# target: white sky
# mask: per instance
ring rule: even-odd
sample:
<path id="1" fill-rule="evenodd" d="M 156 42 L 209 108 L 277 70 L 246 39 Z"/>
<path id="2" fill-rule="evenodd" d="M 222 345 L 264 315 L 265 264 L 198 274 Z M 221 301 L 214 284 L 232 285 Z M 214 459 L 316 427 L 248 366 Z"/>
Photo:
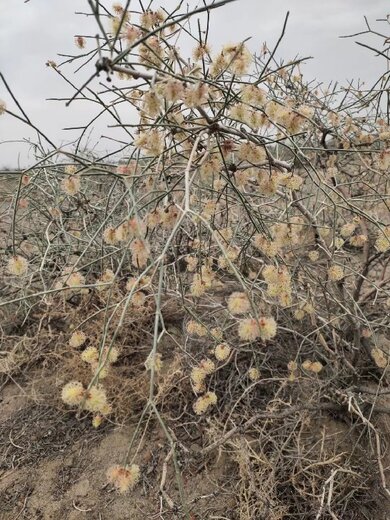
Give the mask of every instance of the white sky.
<path id="1" fill-rule="evenodd" d="M 375 23 L 376 18 L 384 18 L 390 10 L 388 0 L 266 0 L 238 0 L 213 12 L 210 37 L 211 46 L 216 52 L 223 43 L 239 41 L 251 35 L 250 48 L 258 51 L 265 40 L 271 49 L 279 36 L 287 10 L 290 16 L 286 34 L 277 55 L 286 61 L 295 57 L 314 56 L 302 69 L 306 79 L 316 79 L 325 83 L 336 80 L 344 83 L 347 79 L 360 78 L 370 85 L 386 70 L 386 61 L 354 43 L 355 38 L 340 40 L 339 35 L 354 33 L 365 29 L 363 16 L 366 15 L 373 26 L 390 35 L 389 25 Z M 50 97 L 67 97 L 74 92 L 55 72 L 45 66 L 46 60 L 62 61 L 56 53 L 75 53 L 74 34 L 94 34 L 98 31 L 92 18 L 74 15 L 76 11 L 90 12 L 87 0 L 31 0 L 26 4 L 21 0 L 0 0 L 0 69 L 13 91 L 32 121 L 59 146 L 77 136 L 76 132 L 63 131 L 64 127 L 80 125 L 88 121 L 94 109 L 81 102 L 74 103 L 67 109 L 63 102 L 45 101 Z M 28 144 L 9 142 L 29 137 L 35 139 L 34 133 L 8 115 L 0 117 L 0 168 L 6 166 L 14 167 L 30 165 L 34 160 Z M 91 144 L 99 139 L 100 135 L 113 136 L 117 134 L 100 123 L 91 137 Z M 0 99 L 4 100 L 11 111 L 19 112 L 0 81 Z M 86 73 L 75 75 L 70 67 L 67 74 L 77 86 L 81 85 Z M 162 5 L 168 9 L 177 4 L 176 0 L 154 1 L 154 8 Z M 361 36 L 358 40 L 368 43 L 382 44 L 368 36 Z M 110 145 L 104 139 L 99 142 L 99 150 L 104 150 Z M 194 0 L 187 0 L 191 8 L 199 3 Z M 85 72 L 92 73 L 94 69 L 92 62 Z M 112 2 L 104 2 L 109 7 Z"/>

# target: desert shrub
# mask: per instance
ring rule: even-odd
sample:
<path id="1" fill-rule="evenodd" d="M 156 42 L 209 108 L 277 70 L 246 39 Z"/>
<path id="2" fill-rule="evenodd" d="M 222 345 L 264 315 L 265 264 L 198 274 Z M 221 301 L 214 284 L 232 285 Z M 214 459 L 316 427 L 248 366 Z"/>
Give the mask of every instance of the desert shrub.
<path id="1" fill-rule="evenodd" d="M 303 78 L 300 61 L 278 62 L 274 51 L 265 46 L 254 56 L 243 41 L 210 50 L 207 17 L 225 1 L 191 11 L 126 6 L 88 2 L 101 32 L 96 41 L 80 34 L 75 42 L 80 51 L 60 64 L 48 61 L 54 72 L 65 78 L 70 66 L 89 67 L 93 58 L 104 89 L 92 80 L 70 95 L 68 103 L 91 102 L 123 132 L 114 151 L 103 156 L 84 152 L 86 124 L 74 148 L 56 149 L 42 132 L 36 148 L 36 163 L 19 175 L 8 204 L 1 206 L 4 227 L 2 273 L 2 330 L 5 347 L 0 367 L 6 378 L 44 360 L 59 374 L 52 397 L 91 417 L 96 428 L 104 421 L 137 421 L 138 427 L 123 462 L 109 470 L 108 479 L 122 492 L 143 477 L 133 457 L 147 429 L 159 422 L 169 444 L 166 462 L 174 464 L 180 498 L 176 501 L 183 516 L 194 507 L 187 503 L 175 452 L 197 435 L 202 438 L 202 457 L 211 457 L 216 449 L 227 452 L 236 467 L 237 518 L 336 517 L 360 518 L 362 500 L 379 512 L 381 493 L 387 493 L 379 415 L 390 411 L 378 398 L 387 390 L 388 364 L 390 214 L 388 188 L 390 127 L 377 88 L 365 92 L 352 85 L 327 91 Z M 164 489 L 166 471 L 163 467 L 161 492 L 168 507 L 175 505 Z M 192 24 L 199 14 L 206 30 L 195 31 Z M 188 55 L 180 53 L 179 37 L 192 49 Z"/>

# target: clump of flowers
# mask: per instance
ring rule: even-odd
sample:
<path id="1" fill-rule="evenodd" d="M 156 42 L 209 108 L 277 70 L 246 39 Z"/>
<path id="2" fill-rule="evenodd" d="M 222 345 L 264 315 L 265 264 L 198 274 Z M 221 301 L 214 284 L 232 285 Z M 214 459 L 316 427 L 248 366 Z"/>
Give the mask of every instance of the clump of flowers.
<path id="1" fill-rule="evenodd" d="M 101 424 L 103 420 L 103 416 L 100 414 L 95 414 L 93 417 L 92 421 L 92 425 L 94 428 L 98 428 Z"/>
<path id="2" fill-rule="evenodd" d="M 191 108 L 202 105 L 207 102 L 208 94 L 208 88 L 207 84 L 203 82 L 199 82 L 193 86 L 187 88 L 184 93 L 183 100 L 187 107 Z"/>
<path id="3" fill-rule="evenodd" d="M 375 347 L 371 349 L 371 355 L 376 365 L 380 368 L 386 368 L 389 360 L 382 350 L 377 347 Z"/>
<path id="4" fill-rule="evenodd" d="M 274 240 L 270 240 L 262 234 L 258 233 L 253 236 L 253 244 L 257 249 L 270 258 L 274 258 L 280 251 L 280 244 Z"/>
<path id="5" fill-rule="evenodd" d="M 332 265 L 328 270 L 328 275 L 330 280 L 336 282 L 336 281 L 340 281 L 344 276 L 344 272 L 343 268 L 339 265 Z"/>
<path id="6" fill-rule="evenodd" d="M 132 253 L 132 264 L 137 267 L 145 267 L 147 263 L 148 259 L 150 255 L 150 251 L 146 242 L 139 238 L 135 238 L 130 245 L 130 249 Z"/>
<path id="7" fill-rule="evenodd" d="M 140 24 L 143 28 L 147 29 L 151 29 L 154 25 L 155 26 L 159 25 L 164 22 L 165 18 L 165 16 L 164 12 L 160 9 L 154 11 L 150 9 L 146 9 L 141 15 L 140 20 Z"/>
<path id="8" fill-rule="evenodd" d="M 260 373 L 258 369 L 255 367 L 253 367 L 249 369 L 248 374 L 249 379 L 253 382 L 258 381 L 260 377 Z"/>
<path id="9" fill-rule="evenodd" d="M 101 385 L 97 385 L 92 387 L 91 389 L 86 392 L 84 407 L 87 410 L 93 412 L 102 412 L 106 410 L 108 405 L 106 393 L 104 389 Z"/>
<path id="10" fill-rule="evenodd" d="M 84 48 L 86 44 L 86 39 L 81 36 L 76 36 L 75 41 L 76 46 L 80 49 L 82 49 Z"/>
<path id="11" fill-rule="evenodd" d="M 235 75 L 241 75 L 245 74 L 248 70 L 252 62 L 252 56 L 251 54 L 243 43 L 237 44 L 229 44 L 224 46 L 221 54 L 225 63 L 227 68 Z"/>
<path id="12" fill-rule="evenodd" d="M 28 261 L 23 257 L 19 255 L 18 255 L 11 257 L 8 262 L 8 272 L 13 275 L 18 276 L 20 276 L 26 273 L 28 269 Z"/>
<path id="13" fill-rule="evenodd" d="M 303 178 L 298 175 L 294 174 L 286 174 L 280 176 L 279 181 L 280 185 L 284 186 L 287 188 L 293 190 L 291 191 L 296 191 L 300 189 L 303 183 Z"/>
<path id="14" fill-rule="evenodd" d="M 252 342 L 259 338 L 265 341 L 273 338 L 276 334 L 277 330 L 277 326 L 274 318 L 270 317 L 262 317 L 258 319 L 252 318 L 241 320 L 239 323 L 238 333 L 241 340 L 246 341 Z"/>
<path id="15" fill-rule="evenodd" d="M 92 372 L 99 370 L 99 376 L 102 380 L 107 374 L 107 371 L 110 365 L 116 362 L 120 353 L 116 347 L 105 347 L 100 357 L 99 350 L 93 346 L 88 346 L 81 354 L 81 359 L 85 362 L 91 365 Z"/>
<path id="16" fill-rule="evenodd" d="M 378 251 L 381 252 L 387 252 L 390 248 L 390 226 L 388 226 L 381 230 L 381 231 L 376 240 L 375 245 Z"/>
<path id="17" fill-rule="evenodd" d="M 292 361 L 292 360 L 288 362 L 287 367 L 289 371 L 289 375 L 288 380 L 291 382 L 295 381 L 297 379 L 298 375 L 298 365 L 296 361 Z"/>
<path id="18" fill-rule="evenodd" d="M 169 102 L 175 102 L 184 97 L 184 85 L 181 81 L 174 79 L 170 79 L 165 83 L 163 84 L 162 91 L 162 96 Z"/>
<path id="19" fill-rule="evenodd" d="M 164 50 L 161 45 L 159 38 L 155 36 L 148 38 L 147 44 L 144 43 L 139 45 L 139 54 L 140 62 L 147 68 L 154 66 L 159 67 L 164 56 Z"/>
<path id="20" fill-rule="evenodd" d="M 205 413 L 209 408 L 217 403 L 217 397 L 215 393 L 211 391 L 210 391 L 199 397 L 198 398 L 195 402 L 193 406 L 194 411 L 197 415 L 201 415 Z"/>
<path id="21" fill-rule="evenodd" d="M 258 175 L 258 183 L 261 194 L 265 196 L 271 196 L 275 195 L 280 185 L 280 181 L 281 177 L 278 171 L 274 170 L 270 172 L 266 172 L 260 171 Z"/>
<path id="22" fill-rule="evenodd" d="M 104 290 L 109 288 L 109 284 L 113 284 L 112 283 L 115 279 L 115 273 L 110 269 L 106 269 L 102 275 L 98 280 L 97 283 L 97 287 L 96 287 L 98 291 L 104 291 Z"/>
<path id="23" fill-rule="evenodd" d="M 145 366 L 146 370 L 150 371 L 153 370 L 158 373 L 159 372 L 160 372 L 163 366 L 162 356 L 161 353 L 153 353 L 153 351 L 151 351 L 147 358 L 145 362 Z"/>
<path id="24" fill-rule="evenodd" d="M 251 142 L 244 142 L 240 144 L 238 151 L 238 155 L 239 159 L 255 164 L 265 162 L 267 156 L 264 147 L 255 144 Z"/>
<path id="25" fill-rule="evenodd" d="M 81 346 L 85 343 L 86 339 L 86 336 L 84 332 L 80 331 L 74 331 L 69 341 L 69 345 L 73 348 L 77 348 Z"/>
<path id="26" fill-rule="evenodd" d="M 237 314 L 241 314 L 245 313 L 249 311 L 251 307 L 250 302 L 246 294 L 242 292 L 233 292 L 228 299 L 228 308 L 231 313 L 235 315 Z"/>
<path id="27" fill-rule="evenodd" d="M 88 346 L 81 354 L 81 359 L 85 362 L 91 364 L 97 363 L 99 359 L 99 352 L 97 348 L 93 346 Z"/>
<path id="28" fill-rule="evenodd" d="M 317 361 L 312 361 L 308 359 L 309 360 L 305 360 L 302 364 L 302 368 L 307 371 L 312 372 L 317 374 L 318 373 L 323 369 L 323 366 L 321 362 Z"/>
<path id="29" fill-rule="evenodd" d="M 209 266 L 203 265 L 200 270 L 200 273 L 195 273 L 190 287 L 190 291 L 193 296 L 198 297 L 202 296 L 208 290 L 212 288 L 215 283 L 215 274 Z"/>
<path id="30" fill-rule="evenodd" d="M 80 177 L 76 176 L 71 176 L 64 178 L 61 182 L 61 187 L 62 191 L 68 195 L 73 196 L 77 194 L 80 190 Z"/>
<path id="31" fill-rule="evenodd" d="M 156 117 L 160 112 L 161 104 L 161 100 L 155 90 L 151 89 L 143 95 L 143 111 L 148 115 L 152 117 Z"/>
<path id="32" fill-rule="evenodd" d="M 115 242 L 117 241 L 116 236 L 116 232 L 115 228 L 110 226 L 105 229 L 103 233 L 103 239 L 106 243 L 111 245 L 116 243 Z"/>
<path id="33" fill-rule="evenodd" d="M 80 404 L 83 399 L 85 394 L 85 390 L 81 382 L 75 381 L 71 381 L 65 385 L 62 389 L 61 396 L 63 402 L 71 406 L 76 406 Z"/>
<path id="34" fill-rule="evenodd" d="M 205 358 L 207 359 L 202 359 L 199 364 L 199 368 L 207 375 L 208 375 L 212 374 L 215 370 L 215 364 L 211 359 Z"/>
<path id="35" fill-rule="evenodd" d="M 308 253 L 308 255 L 309 259 L 313 262 L 316 262 L 319 258 L 319 252 L 317 250 L 313 250 Z"/>
<path id="36" fill-rule="evenodd" d="M 65 282 L 68 287 L 77 287 L 81 286 L 85 284 L 85 279 L 83 275 L 79 272 L 73 272 L 66 278 L 66 282 Z"/>
<path id="37" fill-rule="evenodd" d="M 205 380 L 207 375 L 205 371 L 200 367 L 194 367 L 191 371 L 191 372 L 190 376 L 193 387 L 194 392 L 196 393 L 200 393 L 204 391 L 205 391 Z"/>
<path id="38" fill-rule="evenodd" d="M 225 343 L 221 343 L 216 346 L 214 350 L 214 355 L 218 361 L 225 361 L 229 356 L 231 352 L 231 350 L 230 346 Z"/>
<path id="39" fill-rule="evenodd" d="M 121 493 L 125 493 L 127 490 L 131 489 L 136 485 L 140 478 L 140 469 L 138 465 L 134 464 L 130 466 L 124 466 L 116 465 L 109 468 L 106 475 L 109 483 L 113 484 L 117 490 Z"/>
<path id="40" fill-rule="evenodd" d="M 185 260 L 187 264 L 187 270 L 190 272 L 194 272 L 198 264 L 198 259 L 194 256 L 187 256 L 185 259 Z"/>
<path id="41" fill-rule="evenodd" d="M 153 156 L 157 156 L 161 154 L 163 150 L 163 142 L 162 137 L 159 131 L 154 129 L 147 133 L 145 132 L 140 133 L 138 137 L 135 141 L 135 146 L 143 150 Z"/>
<path id="42" fill-rule="evenodd" d="M 250 104 L 258 108 L 263 108 L 265 104 L 267 98 L 267 94 L 265 90 L 253 84 L 249 84 L 244 86 L 241 90 L 241 98 L 243 102 Z"/>
<path id="43" fill-rule="evenodd" d="M 356 223 L 354 222 L 348 222 L 342 226 L 340 230 L 340 235 L 345 239 L 352 235 L 356 228 Z"/>
<path id="44" fill-rule="evenodd" d="M 283 308 L 291 305 L 292 296 L 291 277 L 286 266 L 279 266 L 278 268 L 272 265 L 267 265 L 263 270 L 263 277 L 267 284 L 267 292 L 269 296 L 277 298 L 278 301 Z"/>
<path id="45" fill-rule="evenodd" d="M 351 237 L 350 237 L 349 241 L 352 246 L 358 248 L 360 248 L 364 246 L 368 239 L 368 238 L 366 235 L 362 234 L 358 234 Z"/>
<path id="46" fill-rule="evenodd" d="M 191 335 L 196 335 L 200 337 L 203 337 L 207 335 L 207 328 L 203 325 L 194 320 L 190 320 L 187 324 L 186 328 L 188 333 Z"/>
<path id="47" fill-rule="evenodd" d="M 210 53 L 210 47 L 205 43 L 199 43 L 194 49 L 192 53 L 192 54 L 194 61 L 199 61 L 201 60 Z"/>

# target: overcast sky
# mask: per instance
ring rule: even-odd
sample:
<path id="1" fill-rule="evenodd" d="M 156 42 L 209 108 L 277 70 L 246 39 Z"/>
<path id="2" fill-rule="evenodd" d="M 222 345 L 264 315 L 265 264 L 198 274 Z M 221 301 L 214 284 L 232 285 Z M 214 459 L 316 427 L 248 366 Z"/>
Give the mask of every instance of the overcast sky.
<path id="1" fill-rule="evenodd" d="M 356 45 L 353 38 L 340 40 L 339 36 L 364 30 L 364 14 L 374 26 L 390 33 L 388 25 L 375 23 L 376 19 L 385 17 L 390 10 L 388 0 L 327 0 L 323 1 L 305 0 L 238 0 L 213 12 L 210 39 L 213 50 L 217 51 L 222 43 L 239 41 L 250 36 L 250 48 L 258 51 L 265 40 L 271 49 L 279 37 L 286 12 L 291 11 L 285 38 L 278 52 L 278 57 L 288 60 L 297 56 L 314 56 L 302 69 L 306 79 L 316 79 L 325 83 L 336 80 L 342 82 L 359 77 L 369 85 L 386 69 L 385 60 Z M 88 121 L 94 109 L 85 103 L 77 102 L 66 108 L 63 102 L 46 101 L 51 97 L 69 97 L 73 92 L 54 71 L 44 66 L 47 60 L 62 61 L 56 53 L 75 53 L 74 34 L 95 34 L 97 30 L 92 18 L 74 14 L 78 11 L 89 12 L 87 0 L 30 0 L 27 4 L 20 0 L 0 0 L 0 69 L 31 120 L 59 146 L 75 138 L 77 133 L 62 130 L 67 127 L 80 125 Z M 30 130 L 7 115 L 0 116 L 0 166 L 23 167 L 32 164 L 34 159 L 27 143 L 13 142 L 35 136 Z M 90 142 L 98 141 L 101 135 L 116 135 L 102 123 L 97 125 Z M 0 97 L 11 111 L 19 113 L 15 105 L 0 82 Z M 153 6 L 161 5 L 169 9 L 176 5 L 176 0 L 155 1 Z M 79 86 L 86 75 L 74 75 L 72 69 L 68 69 L 69 77 Z M 101 139 L 98 146 L 101 151 L 109 148 L 109 140 Z M 379 43 L 368 36 L 362 36 L 359 40 L 368 43 Z M 199 2 L 188 0 L 189 7 L 194 7 Z M 93 73 L 93 64 L 85 72 Z M 109 7 L 112 2 L 103 2 Z"/>

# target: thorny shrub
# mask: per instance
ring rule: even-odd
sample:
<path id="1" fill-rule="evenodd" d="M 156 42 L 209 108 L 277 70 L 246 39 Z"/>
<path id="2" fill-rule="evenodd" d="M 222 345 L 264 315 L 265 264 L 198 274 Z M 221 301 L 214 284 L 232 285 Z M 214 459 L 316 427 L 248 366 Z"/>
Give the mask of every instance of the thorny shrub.
<path id="1" fill-rule="evenodd" d="M 253 55 L 245 42 L 228 43 L 218 50 L 209 45 L 209 17 L 224 1 L 190 12 L 143 6 L 141 2 L 111 5 L 88 1 L 99 27 L 100 37 L 77 35 L 74 41 L 80 52 L 59 64 L 49 60 L 47 65 L 64 78 L 70 65 L 87 66 L 97 59 L 95 76 L 105 79 L 103 92 L 92 81 L 78 90 L 67 104 L 91 101 L 124 132 L 116 150 L 102 157 L 83 151 L 85 125 L 74 148 L 58 148 L 39 130 L 35 164 L 22 173 L 9 205 L 1 207 L 6 234 L 2 240 L 2 332 L 6 350 L 0 366 L 4 375 L 16 372 L 33 354 L 22 357 L 14 345 L 47 337 L 46 350 L 56 348 L 56 368 L 68 377 L 58 391 L 66 405 L 90 415 L 95 428 L 105 421 L 133 419 L 139 423 L 123 463 L 108 469 L 107 478 L 122 493 L 143 477 L 133 455 L 154 416 L 166 434 L 180 492 L 175 509 L 185 515 L 196 506 L 187 503 L 175 450 L 201 435 L 205 457 L 217 449 L 228 452 L 237 469 L 237 518 L 331 517 L 360 514 L 362 500 L 375 510 L 381 493 L 387 493 L 378 412 L 390 412 L 379 396 L 386 391 L 390 351 L 385 340 L 389 328 L 390 236 L 389 190 L 390 144 L 389 114 L 381 96 L 389 77 L 385 73 L 372 90 L 364 90 L 362 85 L 324 89 L 304 80 L 300 60 L 279 63 L 266 45 Z M 178 44 L 182 39 L 192 53 L 183 55 Z M 2 102 L 2 117 L 12 116 L 12 110 Z M 368 482 L 379 482 L 376 493 L 369 492 Z M 163 497 L 169 507 L 173 502 L 161 485 Z M 192 26 L 198 15 L 205 28 Z M 64 319 L 69 325 L 55 329 Z M 23 112 L 19 117 L 31 124 Z"/>

